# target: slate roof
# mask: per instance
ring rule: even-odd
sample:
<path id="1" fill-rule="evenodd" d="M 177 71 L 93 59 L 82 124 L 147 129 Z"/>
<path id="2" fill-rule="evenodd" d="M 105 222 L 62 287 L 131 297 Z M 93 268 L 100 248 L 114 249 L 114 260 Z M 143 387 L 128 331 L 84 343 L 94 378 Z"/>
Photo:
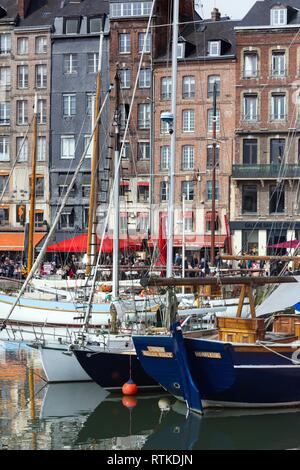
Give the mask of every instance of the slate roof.
<path id="1" fill-rule="evenodd" d="M 240 23 L 240 26 L 244 27 L 251 26 L 271 26 L 270 17 L 270 11 L 273 6 L 280 5 L 288 7 L 288 25 L 300 24 L 300 0 L 294 0 L 282 1 L 282 2 L 274 0 L 266 0 L 262 1 L 257 1 L 249 11 Z"/>

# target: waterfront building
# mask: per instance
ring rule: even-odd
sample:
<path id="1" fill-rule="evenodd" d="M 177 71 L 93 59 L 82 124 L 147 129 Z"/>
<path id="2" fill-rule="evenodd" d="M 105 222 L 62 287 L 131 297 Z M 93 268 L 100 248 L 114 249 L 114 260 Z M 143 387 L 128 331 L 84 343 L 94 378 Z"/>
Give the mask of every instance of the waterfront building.
<path id="1" fill-rule="evenodd" d="M 33 133 L 32 124 L 35 94 L 37 94 L 38 104 L 37 168 L 37 173 L 35 223 L 37 233 L 35 237 L 35 245 L 41 240 L 49 222 L 49 158 L 50 98 L 51 42 L 50 38 L 51 24 L 48 17 L 41 17 L 33 7 L 33 3 L 28 0 L 7 1 L 3 0 L 1 4 L 0 31 L 0 185 L 0 191 L 3 196 L 0 202 L 0 251 L 22 251 L 24 244 L 24 226 L 29 217 L 30 180 L 31 174 L 32 137 Z"/>
<path id="2" fill-rule="evenodd" d="M 238 23 L 222 16 L 218 10 L 214 9 L 210 19 L 204 20 L 194 13 L 193 20 L 182 26 L 178 43 L 177 106 L 177 131 L 175 181 L 175 221 L 174 225 L 176 249 L 181 248 L 183 235 L 183 195 L 185 199 L 184 228 L 186 239 L 186 249 L 208 257 L 211 243 L 212 189 L 212 130 L 213 92 L 214 82 L 217 82 L 217 108 L 218 112 L 217 129 L 216 174 L 216 246 L 223 250 L 227 239 L 226 216 L 229 220 L 230 194 L 230 181 L 235 139 L 235 74 L 236 60 L 234 28 Z M 158 238 L 158 227 L 167 213 L 170 152 L 170 136 L 168 126 L 161 120 L 162 112 L 171 111 L 171 45 L 169 40 L 171 33 L 170 26 L 165 34 L 165 46 L 158 44 L 157 53 L 154 59 L 154 87 L 155 91 L 154 146 L 154 226 Z M 162 41 L 159 36 L 156 41 Z"/>
<path id="3" fill-rule="evenodd" d="M 300 16 L 299 11 L 300 1 L 289 1 L 283 4 L 266 0 L 262 2 L 256 2 L 242 21 L 236 26 L 237 56 L 236 81 L 236 149 L 232 174 L 231 217 L 231 228 L 233 232 L 233 246 L 235 254 L 254 252 L 260 255 L 272 254 L 271 245 L 299 238 L 300 232 L 299 189 L 300 172 L 299 167 L 300 143 L 299 120 L 300 51 L 299 32 Z"/>
<path id="4" fill-rule="evenodd" d="M 100 31 L 104 30 L 101 95 L 103 100 L 109 86 L 108 56 L 109 50 L 109 23 L 107 15 L 109 11 L 109 2 L 105 1 L 97 2 L 90 0 L 85 0 L 80 2 L 66 2 L 56 13 L 53 26 L 52 43 L 52 77 L 51 100 L 51 156 L 50 160 L 51 194 L 51 218 L 54 219 L 63 197 L 77 167 L 80 159 L 91 135 L 92 125 L 92 111 L 96 90 L 96 78 L 98 66 Z M 70 238 L 87 231 L 91 178 L 91 166 L 92 144 L 88 149 L 85 161 L 79 175 L 60 220 L 56 235 L 56 242 Z M 101 120 L 101 128 L 99 144 L 100 162 L 99 169 L 99 204 L 103 196 L 101 192 L 101 172 L 107 164 L 108 148 L 110 140 L 109 134 L 112 130 L 109 115 L 109 106 L 107 106 Z"/>

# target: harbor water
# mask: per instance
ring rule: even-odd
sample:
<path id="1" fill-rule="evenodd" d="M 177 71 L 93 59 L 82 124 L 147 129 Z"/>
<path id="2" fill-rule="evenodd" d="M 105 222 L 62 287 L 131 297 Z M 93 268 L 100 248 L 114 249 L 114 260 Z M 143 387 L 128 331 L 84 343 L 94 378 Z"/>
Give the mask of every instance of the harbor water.
<path id="1" fill-rule="evenodd" d="M 273 449 L 300 449 L 300 409 L 289 409 L 272 411 L 260 410 L 245 411 L 239 410 L 211 410 L 202 417 L 188 413 L 184 405 L 165 393 L 140 394 L 135 397 L 124 397 L 107 392 L 94 383 L 46 384 L 37 351 L 23 345 L 0 342 L 0 449 L 15 450 L 155 450 Z"/>

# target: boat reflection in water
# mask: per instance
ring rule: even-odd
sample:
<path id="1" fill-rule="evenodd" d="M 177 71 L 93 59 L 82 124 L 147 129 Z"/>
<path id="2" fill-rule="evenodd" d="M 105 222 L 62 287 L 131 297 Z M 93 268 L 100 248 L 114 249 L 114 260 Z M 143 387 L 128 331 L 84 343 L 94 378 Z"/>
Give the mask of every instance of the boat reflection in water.
<path id="1" fill-rule="evenodd" d="M 166 394 L 159 397 L 154 395 L 130 398 L 126 410 L 126 399 L 108 397 L 88 418 L 81 429 L 76 440 L 76 446 L 88 446 L 93 444 L 94 448 L 111 449 L 175 450 L 246 449 L 291 449 L 300 447 L 299 431 L 300 427 L 300 411 L 294 410 L 269 411 L 255 410 L 248 411 L 238 410 L 211 410 L 204 417 L 191 413 L 186 417 L 186 406 Z"/>

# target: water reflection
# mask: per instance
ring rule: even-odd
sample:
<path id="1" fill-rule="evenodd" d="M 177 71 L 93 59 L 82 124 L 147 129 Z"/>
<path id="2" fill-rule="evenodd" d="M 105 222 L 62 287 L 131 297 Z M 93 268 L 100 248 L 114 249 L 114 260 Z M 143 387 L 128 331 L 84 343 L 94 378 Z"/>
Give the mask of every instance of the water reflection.
<path id="1" fill-rule="evenodd" d="M 112 395 L 93 383 L 61 384 L 45 385 L 37 351 L 17 346 L 2 348 L 0 344 L 0 448 L 15 449 L 92 449 L 123 450 L 127 449 L 174 450 L 218 449 L 288 449 L 300 447 L 300 439 L 298 432 L 300 428 L 300 410 L 269 411 L 264 410 L 248 411 L 209 411 L 203 418 L 192 414 L 187 415 L 186 406 L 164 393 L 138 396 L 133 398 Z"/>

